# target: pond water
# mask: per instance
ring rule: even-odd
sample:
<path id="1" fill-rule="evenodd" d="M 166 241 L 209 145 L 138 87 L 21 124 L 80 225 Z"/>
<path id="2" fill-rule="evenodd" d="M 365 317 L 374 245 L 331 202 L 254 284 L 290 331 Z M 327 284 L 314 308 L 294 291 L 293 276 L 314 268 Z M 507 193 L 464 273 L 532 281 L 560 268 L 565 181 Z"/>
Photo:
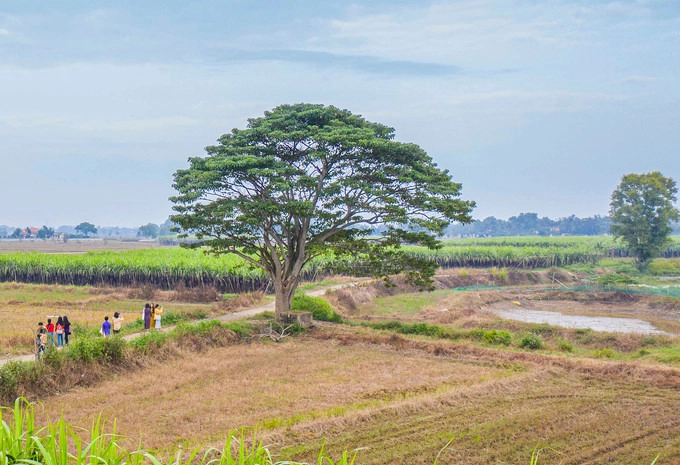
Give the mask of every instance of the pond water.
<path id="1" fill-rule="evenodd" d="M 668 333 L 658 330 L 650 323 L 639 319 L 608 317 L 600 317 L 571 315 L 567 315 L 557 312 L 515 308 L 511 309 L 500 309 L 494 310 L 494 313 L 502 318 L 532 323 L 542 323 L 569 328 L 589 328 L 596 331 L 616 332 L 623 333 L 654 334 L 660 334 L 667 335 Z"/>

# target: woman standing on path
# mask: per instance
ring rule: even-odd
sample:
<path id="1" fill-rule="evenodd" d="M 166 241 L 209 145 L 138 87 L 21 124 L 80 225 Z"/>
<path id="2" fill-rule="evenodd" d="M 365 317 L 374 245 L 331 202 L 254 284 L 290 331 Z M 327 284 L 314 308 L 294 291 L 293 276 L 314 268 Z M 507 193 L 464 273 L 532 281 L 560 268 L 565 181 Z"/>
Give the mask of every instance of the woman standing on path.
<path id="1" fill-rule="evenodd" d="M 144 330 L 148 330 L 150 329 L 151 319 L 151 307 L 149 303 L 146 303 L 146 304 L 143 310 Z"/>
<path id="2" fill-rule="evenodd" d="M 63 316 L 64 332 L 64 341 L 65 345 L 69 345 L 69 336 L 71 333 L 71 324 L 67 316 Z"/>
<path id="3" fill-rule="evenodd" d="M 163 312 L 163 307 L 158 304 L 155 304 L 154 309 L 155 330 L 160 330 L 161 328 L 161 316 Z"/>
<path id="4" fill-rule="evenodd" d="M 116 335 L 120 333 L 122 325 L 122 321 L 125 319 L 120 315 L 120 313 L 115 311 L 112 326 L 113 334 Z"/>
<path id="5" fill-rule="evenodd" d="M 48 318 L 46 328 L 48 340 L 48 345 L 53 346 L 55 346 L 54 331 L 55 333 L 55 326 L 52 322 L 52 318 Z"/>
<path id="6" fill-rule="evenodd" d="M 55 331 L 57 339 L 57 347 L 62 347 L 64 344 L 64 324 L 62 316 L 59 316 L 57 320 L 56 325 Z"/>

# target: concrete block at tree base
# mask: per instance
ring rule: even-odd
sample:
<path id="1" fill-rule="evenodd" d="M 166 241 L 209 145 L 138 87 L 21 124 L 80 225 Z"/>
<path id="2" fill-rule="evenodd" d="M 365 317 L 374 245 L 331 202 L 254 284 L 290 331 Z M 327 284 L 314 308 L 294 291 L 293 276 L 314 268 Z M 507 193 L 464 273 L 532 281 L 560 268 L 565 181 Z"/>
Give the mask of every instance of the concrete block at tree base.
<path id="1" fill-rule="evenodd" d="M 279 323 L 286 325 L 297 324 L 304 328 L 311 326 L 313 322 L 312 312 L 288 312 L 290 313 L 279 314 L 278 317 Z"/>

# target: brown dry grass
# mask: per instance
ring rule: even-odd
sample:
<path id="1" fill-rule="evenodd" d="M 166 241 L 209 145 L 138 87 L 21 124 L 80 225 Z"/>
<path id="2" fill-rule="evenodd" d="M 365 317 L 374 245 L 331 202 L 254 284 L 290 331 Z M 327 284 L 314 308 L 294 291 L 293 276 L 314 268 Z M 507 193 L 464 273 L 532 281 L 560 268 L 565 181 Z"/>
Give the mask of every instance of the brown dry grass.
<path id="1" fill-rule="evenodd" d="M 108 418 L 117 418 L 119 431 L 136 439 L 141 433 L 147 446 L 155 448 L 167 448 L 179 442 L 201 444 L 223 440 L 229 429 L 290 422 L 294 418 L 331 416 L 333 408 L 342 407 L 352 411 L 448 387 L 473 384 L 484 378 L 507 376 L 506 370 L 491 367 L 459 366 L 455 361 L 418 351 L 412 353 L 368 345 L 363 346 L 302 339 L 283 344 L 265 343 L 233 346 L 211 351 L 204 356 L 178 358 L 117 379 L 103 386 L 75 391 L 67 395 L 45 400 L 46 410 L 57 413 L 62 410 L 68 420 L 80 425 L 86 424 L 101 411 Z M 77 402 L 77 410 L 66 407 Z"/>
<path id="2" fill-rule="evenodd" d="M 361 447 L 358 464 L 394 463 L 431 464 L 442 447 L 453 437 L 454 441 L 440 456 L 439 463 L 527 464 L 535 446 L 546 447 L 539 463 L 582 464 L 647 464 L 660 452 L 659 465 L 680 463 L 680 417 L 676 414 L 680 393 L 680 369 L 632 362 L 607 361 L 483 347 L 469 344 L 387 334 L 365 328 L 325 325 L 307 336 L 277 344 L 267 341 L 206 350 L 198 355 L 176 349 L 157 352 L 156 360 L 132 371 L 119 372 L 105 383 L 44 399 L 44 417 L 55 419 L 63 412 L 67 420 L 86 429 L 100 412 L 108 419 L 116 418 L 118 431 L 128 436 L 134 447 L 141 436 L 145 446 L 167 453 L 176 446 L 220 446 L 230 428 L 258 427 L 259 435 L 280 458 L 314 461 L 322 442 L 336 458 L 341 451 Z M 483 308 L 501 299 L 517 299 L 517 289 L 509 293 L 483 291 L 451 294 L 422 310 L 416 318 L 464 326 L 484 325 L 494 320 Z M 383 291 L 366 286 L 357 292 L 373 295 Z M 615 340 L 633 346 L 640 342 L 624 337 Z M 350 300 L 339 291 L 335 295 L 336 302 Z"/>
<path id="3" fill-rule="evenodd" d="M 131 290 L 124 288 L 109 288 L 66 286 L 52 285 L 48 286 L 16 283 L 0 283 L 0 353 L 24 354 L 33 352 L 34 332 L 39 321 L 47 324 L 47 318 L 56 315 L 67 315 L 72 324 L 73 338 L 78 338 L 78 327 L 91 328 L 99 326 L 107 314 L 111 318 L 114 312 L 120 312 L 126 323 L 139 319 L 145 300 L 137 298 L 130 298 Z M 213 312 L 210 305 L 173 302 L 165 305 L 166 311 L 177 313 Z M 156 291 L 157 302 L 170 302 L 172 295 L 170 291 Z"/>
<path id="4" fill-rule="evenodd" d="M 528 270 L 508 270 L 506 279 L 500 280 L 497 274 L 484 269 L 449 269 L 440 271 L 434 278 L 434 288 L 442 290 L 447 290 L 461 287 L 506 285 L 517 286 L 537 286 L 554 284 L 552 279 L 556 274 L 561 283 L 577 282 L 577 276 L 557 270 L 532 271 Z M 328 299 L 336 306 L 349 315 L 362 315 L 361 309 L 378 297 L 395 296 L 407 293 L 415 293 L 419 291 L 416 287 L 406 284 L 404 277 L 398 277 L 393 280 L 394 286 L 387 288 L 381 280 L 368 281 L 356 286 L 336 290 L 328 295 Z M 471 309 L 480 308 L 493 302 L 506 299 L 510 296 L 514 299 L 517 292 L 523 292 L 518 290 L 506 291 L 501 290 L 489 291 L 472 291 L 455 293 L 448 297 L 452 303 L 458 295 L 465 296 L 465 301 L 448 304 L 456 308 Z"/>
<path id="5" fill-rule="evenodd" d="M 171 354 L 175 357 L 122 376 L 96 388 L 82 389 L 44 400 L 44 410 L 53 419 L 63 413 L 67 420 L 86 428 L 101 411 L 106 419 L 116 418 L 118 430 L 131 438 L 132 445 L 141 437 L 145 446 L 167 452 L 176 446 L 219 445 L 231 428 L 259 427 L 259 434 L 281 458 L 313 460 L 325 437 L 332 456 L 357 447 L 368 447 L 359 453 L 359 464 L 405 463 L 430 465 L 438 452 L 452 436 L 456 439 L 442 454 L 438 463 L 526 464 L 534 446 L 551 446 L 555 451 L 544 451 L 542 463 L 583 464 L 648 464 L 657 453 L 662 453 L 661 465 L 680 461 L 680 422 L 676 407 L 680 397 L 680 370 L 624 363 L 569 359 L 532 353 L 520 353 L 380 334 L 366 329 L 326 327 L 307 337 L 279 344 L 258 342 L 205 351 L 202 355 Z"/>

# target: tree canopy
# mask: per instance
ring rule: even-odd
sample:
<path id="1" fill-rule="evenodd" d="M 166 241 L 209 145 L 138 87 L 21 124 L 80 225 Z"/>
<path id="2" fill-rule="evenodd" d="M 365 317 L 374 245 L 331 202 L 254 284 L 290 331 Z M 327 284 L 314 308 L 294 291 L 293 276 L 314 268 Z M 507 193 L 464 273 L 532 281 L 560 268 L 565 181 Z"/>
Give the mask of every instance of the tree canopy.
<path id="1" fill-rule="evenodd" d="M 677 188 L 674 180 L 657 171 L 652 173 L 624 175 L 621 182 L 612 194 L 610 207 L 611 225 L 611 232 L 614 236 L 623 240 L 637 259 L 640 267 L 653 257 L 657 256 L 668 242 L 670 233 L 672 232 L 671 221 L 677 221 L 679 217 L 679 211 L 673 206 L 676 200 Z"/>
<path id="2" fill-rule="evenodd" d="M 97 232 L 97 228 L 92 224 L 87 222 L 83 222 L 75 226 L 75 230 L 79 233 L 87 236 L 91 234 L 96 236 Z"/>
<path id="3" fill-rule="evenodd" d="M 189 169 L 179 169 L 174 176 L 174 186 L 179 195 L 171 198 L 176 212 L 171 218 L 186 233 L 194 233 L 198 241 L 194 246 L 208 246 L 212 252 L 237 254 L 252 265 L 268 272 L 275 290 L 277 314 L 288 312 L 303 267 L 319 255 L 332 253 L 336 257 L 361 256 L 366 262 L 364 271 L 381 277 L 405 271 L 413 283 L 426 284 L 434 272 L 433 264 L 404 253 L 401 244 L 418 244 L 433 248 L 439 245 L 437 238 L 452 221 L 468 223 L 475 202 L 460 199 L 461 185 L 452 181 L 448 172 L 437 167 L 429 156 L 417 145 L 395 141 L 393 129 L 332 106 L 296 104 L 279 106 L 259 118 L 249 119 L 247 129 L 234 129 L 218 139 L 218 145 L 206 147 L 207 157 L 189 158 Z M 381 236 L 371 236 L 371 230 L 381 225 Z"/>
<path id="4" fill-rule="evenodd" d="M 54 228 L 48 227 L 44 225 L 43 225 L 41 229 L 39 230 L 37 234 L 37 238 L 38 238 L 44 239 L 51 238 L 55 235 L 55 232 Z"/>
<path id="5" fill-rule="evenodd" d="M 151 223 L 146 224 L 138 228 L 137 236 L 142 237 L 153 238 L 157 238 L 159 235 L 160 228 L 157 224 Z"/>

